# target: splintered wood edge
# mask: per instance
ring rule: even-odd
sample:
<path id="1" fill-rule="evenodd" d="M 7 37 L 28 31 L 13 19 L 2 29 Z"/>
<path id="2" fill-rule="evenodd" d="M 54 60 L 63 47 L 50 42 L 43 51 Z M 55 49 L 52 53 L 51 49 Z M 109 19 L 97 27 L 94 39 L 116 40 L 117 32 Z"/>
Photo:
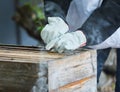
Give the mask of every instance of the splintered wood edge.
<path id="1" fill-rule="evenodd" d="M 53 52 L 47 51 L 42 47 L 28 46 L 22 46 L 6 45 L 0 45 L 0 61 L 16 62 L 29 63 L 37 63 L 45 61 L 49 61 L 57 59 L 59 59 L 63 58 L 67 56 L 71 56 L 77 54 L 81 53 L 80 54 L 90 51 L 88 52 L 93 53 L 96 51 L 92 50 L 86 50 L 82 49 L 74 51 L 69 51 L 61 54 Z"/>

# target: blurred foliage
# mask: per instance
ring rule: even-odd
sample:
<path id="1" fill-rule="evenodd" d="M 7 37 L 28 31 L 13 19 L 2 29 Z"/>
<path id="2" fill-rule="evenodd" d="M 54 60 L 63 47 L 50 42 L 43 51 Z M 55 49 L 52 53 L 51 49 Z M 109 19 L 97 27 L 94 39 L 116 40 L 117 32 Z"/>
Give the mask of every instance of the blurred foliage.
<path id="1" fill-rule="evenodd" d="M 33 6 L 27 3 L 27 4 L 26 4 L 22 7 L 24 12 L 26 12 L 26 13 L 31 14 L 30 16 L 31 16 L 31 18 L 37 27 L 37 31 L 39 31 L 40 32 L 44 26 L 45 16 L 44 16 L 44 13 L 43 10 L 40 7 L 36 6 L 35 5 Z M 25 10 L 24 10 L 25 9 Z M 32 13 L 32 14 L 31 13 Z"/>
<path id="2" fill-rule="evenodd" d="M 26 3 L 24 3 L 22 6 L 17 7 L 17 10 L 13 17 L 13 20 L 19 25 L 24 28 L 27 33 L 32 37 L 40 41 L 41 41 L 40 33 L 43 27 L 45 26 L 46 22 L 44 12 L 44 5 L 42 0 L 39 0 L 39 1 L 40 3 L 37 2 L 38 0 L 30 0 L 30 2 L 26 2 L 24 1 L 26 0 L 20 0 Z"/>

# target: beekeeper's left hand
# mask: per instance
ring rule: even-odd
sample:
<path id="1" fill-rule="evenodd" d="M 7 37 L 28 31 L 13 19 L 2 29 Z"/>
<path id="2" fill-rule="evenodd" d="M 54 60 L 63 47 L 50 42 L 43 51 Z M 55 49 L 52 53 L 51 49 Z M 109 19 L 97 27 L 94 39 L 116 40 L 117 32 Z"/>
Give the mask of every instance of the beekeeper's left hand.
<path id="1" fill-rule="evenodd" d="M 58 17 L 48 17 L 48 24 L 45 26 L 41 32 L 41 37 L 46 44 L 48 44 L 51 40 L 55 39 L 68 31 L 69 29 L 68 25 L 66 24 L 62 18 Z"/>

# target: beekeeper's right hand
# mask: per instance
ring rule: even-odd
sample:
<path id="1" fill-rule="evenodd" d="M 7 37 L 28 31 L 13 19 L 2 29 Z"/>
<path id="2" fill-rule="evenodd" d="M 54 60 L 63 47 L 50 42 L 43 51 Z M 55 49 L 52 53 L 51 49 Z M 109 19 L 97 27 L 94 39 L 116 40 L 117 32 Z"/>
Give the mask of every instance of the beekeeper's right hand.
<path id="1" fill-rule="evenodd" d="M 41 32 L 41 37 L 46 44 L 48 44 L 51 40 L 55 39 L 68 31 L 69 29 L 68 25 L 64 22 L 64 20 L 59 17 L 48 17 L 48 24 L 45 26 Z"/>

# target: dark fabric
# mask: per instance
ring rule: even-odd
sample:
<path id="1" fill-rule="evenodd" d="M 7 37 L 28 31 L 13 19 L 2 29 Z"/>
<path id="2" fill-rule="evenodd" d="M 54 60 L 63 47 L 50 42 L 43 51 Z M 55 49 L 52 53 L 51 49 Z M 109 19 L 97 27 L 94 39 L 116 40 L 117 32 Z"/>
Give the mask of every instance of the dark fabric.
<path id="1" fill-rule="evenodd" d="M 43 9 L 45 9 L 45 13 L 46 17 L 57 17 L 55 16 L 60 17 L 65 20 L 65 18 L 67 14 L 70 4 L 72 0 L 44 0 L 44 4 L 45 8 Z"/>
<path id="2" fill-rule="evenodd" d="M 98 44 L 102 42 L 112 35 L 120 25 L 120 0 L 104 0 L 104 1 L 100 8 L 96 9 L 87 20 L 79 30 L 82 30 L 85 35 L 87 39 L 87 43 L 86 46 L 89 46 Z"/>
<path id="3" fill-rule="evenodd" d="M 99 82 L 99 78 L 102 70 L 105 62 L 108 57 L 109 53 L 111 49 L 109 48 L 107 49 L 97 50 L 97 84 Z"/>
<path id="4" fill-rule="evenodd" d="M 90 16 L 80 29 L 81 30 L 83 30 L 83 33 L 86 35 L 87 39 L 87 46 L 94 45 L 98 44 L 102 42 L 106 39 L 113 34 L 120 25 L 120 0 L 104 0 L 100 8 L 96 9 Z M 60 17 L 65 20 L 66 15 L 68 11 L 69 6 L 72 0 L 44 0 L 45 8 L 45 13 L 46 17 L 52 16 L 51 17 L 55 16 Z M 106 49 L 100 50 L 97 51 L 97 83 L 99 80 L 99 78 L 105 62 L 109 54 L 110 50 L 110 48 Z M 118 57 L 117 60 L 118 61 L 117 65 L 117 72 L 116 76 L 117 80 L 116 85 L 116 92 L 120 92 L 120 68 L 118 66 L 120 66 L 120 49 L 118 49 L 117 52 Z"/>
<path id="5" fill-rule="evenodd" d="M 116 83 L 115 92 L 120 92 L 120 48 L 118 49 L 117 50 L 117 65 L 116 78 Z"/>

